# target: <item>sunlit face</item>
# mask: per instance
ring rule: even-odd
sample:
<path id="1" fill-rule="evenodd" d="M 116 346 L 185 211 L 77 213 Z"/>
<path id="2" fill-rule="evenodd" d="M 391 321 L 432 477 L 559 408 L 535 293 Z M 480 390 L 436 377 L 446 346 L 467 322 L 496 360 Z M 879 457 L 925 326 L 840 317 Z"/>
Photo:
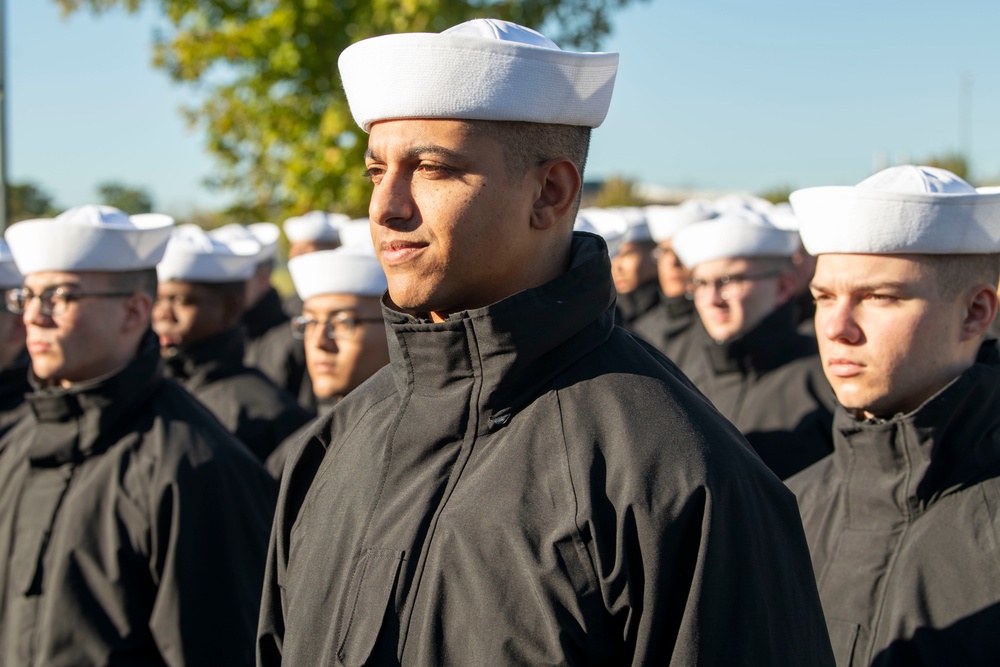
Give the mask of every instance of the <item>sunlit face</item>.
<path id="1" fill-rule="evenodd" d="M 314 393 L 320 399 L 345 396 L 389 362 L 386 333 L 378 298 L 343 294 L 315 295 L 304 302 L 303 315 L 320 323 L 342 316 L 349 316 L 356 322 L 356 328 L 353 337 L 329 339 L 324 333 L 324 326 L 317 324 L 306 329 L 305 336 L 305 351 L 307 367 L 312 381 Z"/>
<path id="2" fill-rule="evenodd" d="M 914 410 L 964 370 L 966 352 L 960 347 L 961 329 L 965 308 L 961 297 L 946 300 L 940 295 L 933 269 L 910 256 L 829 254 L 819 256 L 811 289 L 817 305 L 815 320 L 816 332 L 825 372 L 840 402 L 845 408 L 867 417 L 885 417 Z"/>
<path id="3" fill-rule="evenodd" d="M 686 293 L 692 272 L 683 265 L 673 249 L 671 239 L 659 243 L 655 251 L 657 274 L 662 292 L 668 297 L 680 297 Z"/>
<path id="4" fill-rule="evenodd" d="M 23 319 L 26 329 L 26 341 L 35 374 L 42 382 L 67 385 L 100 377 L 118 369 L 136 350 L 127 350 L 131 340 L 127 331 L 128 314 L 124 297 L 92 297 L 68 301 L 63 312 L 52 316 L 42 315 L 37 297 L 26 304 Z M 91 294 L 117 291 L 107 275 L 100 273 L 76 273 L 48 271 L 29 274 L 25 279 L 25 287 L 37 295 L 48 289 L 62 287 L 76 294 Z"/>
<path id="5" fill-rule="evenodd" d="M 530 179 L 508 175 L 501 145 L 493 139 L 476 133 L 470 124 L 448 119 L 408 119 L 376 123 L 371 129 L 366 164 L 374 187 L 369 211 L 376 253 L 388 279 L 389 298 L 401 309 L 440 319 L 453 312 L 486 306 L 530 286 L 525 276 L 538 270 L 524 260 L 535 252 L 530 228 L 531 208 L 534 197 Z"/>
<path id="6" fill-rule="evenodd" d="M 224 296 L 206 284 L 178 281 L 168 281 L 159 283 L 152 316 L 153 328 L 159 338 L 161 348 L 178 348 L 188 346 L 213 336 L 220 334 L 234 326 L 224 308 Z"/>
<path id="7" fill-rule="evenodd" d="M 789 299 L 793 282 L 790 273 L 780 274 L 772 269 L 768 269 L 751 259 L 737 258 L 711 260 L 698 265 L 692 271 L 695 306 L 705 329 L 715 341 L 724 342 L 743 336 L 754 328 L 769 314 Z"/>
<path id="8" fill-rule="evenodd" d="M 611 269 L 616 291 L 620 294 L 626 294 L 633 291 L 642 285 L 656 279 L 656 264 L 651 255 L 651 243 L 623 242 L 618 252 L 611 260 Z"/>

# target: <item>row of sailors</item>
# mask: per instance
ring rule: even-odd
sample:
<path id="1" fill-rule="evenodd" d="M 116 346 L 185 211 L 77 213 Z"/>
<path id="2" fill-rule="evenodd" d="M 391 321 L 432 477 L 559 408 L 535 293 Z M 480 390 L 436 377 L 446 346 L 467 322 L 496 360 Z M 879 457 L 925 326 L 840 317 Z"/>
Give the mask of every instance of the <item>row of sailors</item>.
<path id="1" fill-rule="evenodd" d="M 1000 195 L 981 194 L 947 171 L 908 166 L 883 172 L 853 188 L 812 188 L 791 196 L 805 248 L 820 258 L 811 286 L 826 378 L 838 399 L 832 430 L 835 451 L 787 480 L 799 505 L 667 356 L 613 325 L 610 265 L 603 240 L 568 232 L 582 168 L 563 156 L 527 169 L 525 182 L 545 173 L 543 192 L 519 186 L 500 138 L 523 141 L 528 129 L 500 124 L 481 133 L 458 121 L 508 118 L 555 132 L 599 126 L 607 112 L 618 56 L 566 53 L 534 30 L 482 18 L 438 34 L 382 36 L 352 45 L 341 58 L 341 74 L 357 123 L 370 134 L 376 236 L 402 205 L 423 202 L 468 224 L 501 221 L 504 212 L 483 207 L 531 205 L 532 230 L 508 228 L 520 244 L 505 269 L 538 268 L 546 279 L 480 304 L 494 287 L 475 270 L 430 274 L 397 265 L 381 306 L 391 362 L 319 420 L 288 453 L 275 510 L 275 483 L 254 452 L 187 390 L 162 377 L 164 365 L 195 375 L 180 359 L 201 343 L 234 331 L 242 299 L 254 302 L 221 265 L 240 265 L 239 276 L 255 273 L 260 245 L 241 229 L 223 237 L 94 206 L 14 225 L 4 234 L 24 286 L 7 290 L 7 308 L 23 316 L 32 371 L 24 412 L 0 440 L 0 664 L 251 664 L 373 664 L 989 664 L 996 657 L 997 561 L 997 347 L 983 336 L 997 312 Z M 692 269 L 693 299 L 709 343 L 675 355 L 681 366 L 702 357 L 707 377 L 732 365 L 750 373 L 761 395 L 769 373 L 810 361 L 788 329 L 757 331 L 771 318 L 795 324 L 787 255 L 774 255 L 774 220 L 751 212 L 734 216 L 757 226 L 733 228 L 728 213 L 679 229 L 672 250 Z M 336 279 L 327 270 L 347 248 L 294 257 L 289 268 L 305 302 L 296 326 L 314 346 L 350 340 L 379 318 L 328 299 L 344 278 L 367 282 L 356 265 Z M 466 181 L 436 167 L 413 175 L 414 154 L 463 155 L 469 171 L 516 201 L 446 197 L 471 192 Z M 197 342 L 176 326 L 199 295 L 210 301 L 219 332 Z M 434 279 L 434 289 L 465 291 L 457 304 L 400 281 L 400 274 Z M 800 400 L 806 371 L 782 378 L 766 391 Z M 449 236 L 448 220 L 426 219 L 433 232 L 478 248 L 479 238 Z M 741 420 L 751 389 L 741 385 L 728 407 Z M 528 237 L 567 260 L 557 271 L 550 252 L 527 252 Z M 421 181 L 409 194 L 396 181 L 398 169 Z M 458 262 L 469 248 L 430 248 Z M 414 249 L 396 238 L 400 258 Z M 748 431 L 788 428 L 764 422 Z"/>

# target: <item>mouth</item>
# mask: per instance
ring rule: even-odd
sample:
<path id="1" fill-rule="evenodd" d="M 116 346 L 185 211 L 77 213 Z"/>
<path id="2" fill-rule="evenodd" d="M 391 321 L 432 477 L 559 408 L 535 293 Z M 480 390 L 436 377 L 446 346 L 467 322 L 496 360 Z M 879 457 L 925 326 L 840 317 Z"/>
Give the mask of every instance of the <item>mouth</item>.
<path id="1" fill-rule="evenodd" d="M 866 365 L 844 358 L 832 358 L 827 361 L 826 365 L 829 371 L 833 376 L 841 378 L 853 377 L 860 374 Z"/>
<path id="2" fill-rule="evenodd" d="M 29 341 L 25 344 L 29 354 L 34 355 L 43 354 L 51 350 L 52 346 L 50 343 L 39 341 Z"/>
<path id="3" fill-rule="evenodd" d="M 332 362 L 325 362 L 321 363 L 312 364 L 309 368 L 310 373 L 313 375 L 332 375 L 336 369 L 336 364 Z"/>
<path id="4" fill-rule="evenodd" d="M 178 345 L 180 341 L 177 337 L 167 334 L 158 334 L 159 341 L 160 347 L 174 347 Z"/>
<path id="5" fill-rule="evenodd" d="M 429 245 L 423 242 L 396 240 L 384 241 L 380 244 L 380 249 L 381 253 L 380 257 L 384 266 L 395 266 L 409 261 L 422 252 Z"/>

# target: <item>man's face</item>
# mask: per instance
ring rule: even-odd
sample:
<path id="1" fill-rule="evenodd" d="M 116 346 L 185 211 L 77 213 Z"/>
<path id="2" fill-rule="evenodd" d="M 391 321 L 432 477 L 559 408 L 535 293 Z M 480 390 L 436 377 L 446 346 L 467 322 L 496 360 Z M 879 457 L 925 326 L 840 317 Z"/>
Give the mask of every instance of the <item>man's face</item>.
<path id="1" fill-rule="evenodd" d="M 611 269 L 616 291 L 621 294 L 626 294 L 633 291 L 642 285 L 657 278 L 657 267 L 651 255 L 652 243 L 632 242 L 626 242 L 621 244 L 619 251 L 611 261 Z"/>
<path id="2" fill-rule="evenodd" d="M 509 176 L 502 148 L 498 141 L 474 132 L 471 125 L 458 121 L 417 119 L 380 122 L 371 127 L 366 165 L 374 187 L 369 211 L 375 248 L 387 278 L 390 298 L 400 309 L 441 319 L 454 312 L 489 305 L 527 287 L 524 275 L 537 267 L 526 267 L 524 259 L 533 251 L 530 224 L 531 208 L 534 198 L 530 179 Z"/>
<path id="3" fill-rule="evenodd" d="M 216 290 L 205 284 L 179 281 L 167 281 L 159 284 L 152 317 L 154 331 L 158 335 L 161 348 L 176 348 L 188 346 L 215 335 L 223 333 L 234 325 L 229 319 L 224 305 L 225 297 Z"/>
<path id="4" fill-rule="evenodd" d="M 66 301 L 53 316 L 42 315 L 38 298 L 26 304 L 23 319 L 26 329 L 26 341 L 35 375 L 44 382 L 67 385 L 96 378 L 111 372 L 120 367 L 128 337 L 124 332 L 127 316 L 124 297 L 95 297 Z M 48 289 L 63 288 L 68 292 L 77 294 L 118 292 L 107 274 L 46 271 L 30 274 L 25 279 L 25 287 L 35 294 L 40 294 Z"/>
<path id="5" fill-rule="evenodd" d="M 947 300 L 940 296 L 934 269 L 908 256 L 831 254 L 819 256 L 811 288 L 817 307 L 815 319 L 816 332 L 825 372 L 842 406 L 866 417 L 885 417 L 914 410 L 961 372 L 959 341 L 964 309 L 961 297 Z"/>
<path id="6" fill-rule="evenodd" d="M 751 259 L 730 258 L 709 261 L 698 265 L 692 272 L 695 305 L 705 329 L 715 341 L 724 342 L 743 336 L 754 328 L 768 315 L 789 299 L 792 281 L 790 274 L 785 274 L 783 278 L 776 272 Z"/>
<path id="7" fill-rule="evenodd" d="M 303 316 L 318 322 L 305 331 L 305 350 L 307 367 L 311 378 L 315 395 L 322 399 L 346 395 L 389 362 L 386 334 L 378 297 L 362 297 L 346 294 L 315 295 L 304 302 Z M 355 324 L 354 336 L 329 338 L 325 335 L 323 323 L 351 318 Z M 332 330 L 343 332 L 344 326 L 334 326 Z"/>
<path id="8" fill-rule="evenodd" d="M 671 239 L 659 243 L 655 252 L 658 257 L 656 267 L 661 289 L 666 297 L 680 297 L 686 293 L 692 272 L 683 265 L 673 250 Z"/>

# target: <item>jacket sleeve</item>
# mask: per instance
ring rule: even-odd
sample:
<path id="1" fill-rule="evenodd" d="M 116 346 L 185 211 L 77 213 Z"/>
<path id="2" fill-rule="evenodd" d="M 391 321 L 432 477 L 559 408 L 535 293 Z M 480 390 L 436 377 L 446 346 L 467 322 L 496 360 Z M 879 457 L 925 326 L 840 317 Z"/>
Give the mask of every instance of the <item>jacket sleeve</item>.
<path id="1" fill-rule="evenodd" d="M 643 424 L 625 417 L 604 432 L 592 458 L 571 463 L 578 500 L 578 523 L 588 542 L 596 579 L 614 635 L 620 640 L 615 665 L 833 665 L 833 658 L 800 520 L 793 496 L 763 465 L 731 426 L 716 414 L 697 409 L 695 414 L 667 413 Z"/>
<path id="2" fill-rule="evenodd" d="M 268 536 L 275 496 L 275 481 L 244 451 L 241 445 L 220 432 L 221 442 L 210 452 L 197 448 L 168 469 L 154 485 L 150 570 L 157 587 L 149 628 L 166 663 L 172 667 L 204 665 L 252 665 L 255 630 Z"/>

